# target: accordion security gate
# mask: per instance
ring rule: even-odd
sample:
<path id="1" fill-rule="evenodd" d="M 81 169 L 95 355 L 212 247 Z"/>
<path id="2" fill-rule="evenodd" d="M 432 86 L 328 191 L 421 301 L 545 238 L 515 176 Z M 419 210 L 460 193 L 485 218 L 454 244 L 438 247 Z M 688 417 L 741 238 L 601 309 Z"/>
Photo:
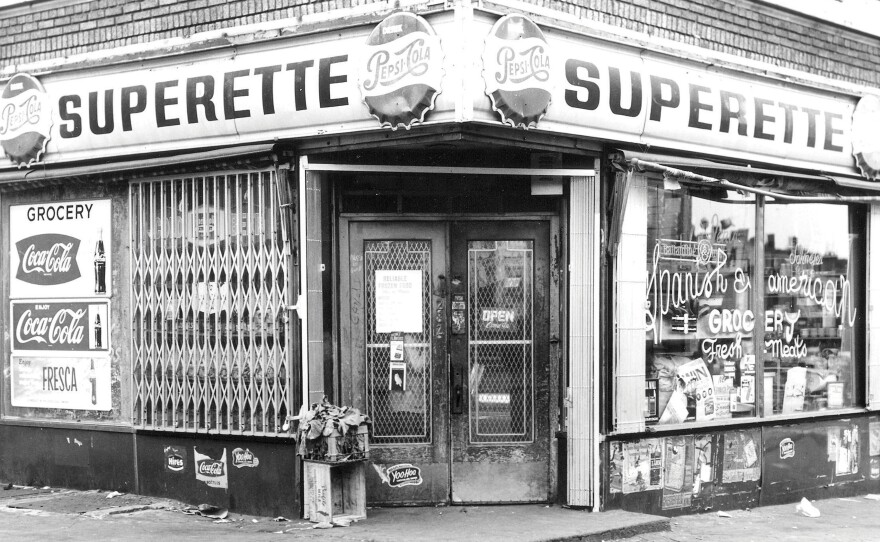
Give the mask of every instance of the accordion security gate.
<path id="1" fill-rule="evenodd" d="M 290 296 L 289 280 L 291 253 L 278 195 L 278 176 L 271 170 L 156 179 L 130 184 L 133 387 L 133 422 L 136 427 L 168 431 L 239 435 L 286 436 L 281 430 L 293 408 L 295 362 L 290 358 L 291 330 L 285 312 Z"/>

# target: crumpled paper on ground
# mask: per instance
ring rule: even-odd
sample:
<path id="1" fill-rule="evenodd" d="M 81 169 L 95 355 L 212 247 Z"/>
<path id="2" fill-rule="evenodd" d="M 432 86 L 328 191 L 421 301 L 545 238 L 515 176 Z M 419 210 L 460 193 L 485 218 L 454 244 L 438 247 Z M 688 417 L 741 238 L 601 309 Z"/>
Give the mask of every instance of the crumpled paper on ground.
<path id="1" fill-rule="evenodd" d="M 796 512 L 797 512 L 804 516 L 813 518 L 820 517 L 820 512 L 805 496 L 796 507 Z"/>

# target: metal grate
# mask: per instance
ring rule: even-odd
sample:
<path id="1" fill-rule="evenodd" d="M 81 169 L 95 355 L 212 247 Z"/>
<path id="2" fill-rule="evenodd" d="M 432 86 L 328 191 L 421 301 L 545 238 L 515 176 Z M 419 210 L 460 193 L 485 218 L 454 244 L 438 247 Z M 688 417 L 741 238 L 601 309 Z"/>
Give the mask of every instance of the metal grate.
<path id="1" fill-rule="evenodd" d="M 475 443 L 519 443 L 532 441 L 534 429 L 533 400 L 533 243 L 529 241 L 470 241 L 468 245 L 469 362 L 470 418 L 470 442 Z"/>
<path id="2" fill-rule="evenodd" d="M 282 232 L 275 171 L 259 171 L 140 181 L 130 185 L 133 388 L 133 424 L 139 427 L 165 431 L 280 436 L 293 399 L 293 371 L 288 353 L 290 332 L 283 308 L 287 304 L 290 248 Z"/>
<path id="3" fill-rule="evenodd" d="M 366 241 L 364 248 L 365 274 L 366 350 L 365 354 L 367 379 L 366 385 L 367 409 L 373 419 L 373 433 L 370 438 L 377 444 L 415 444 L 431 442 L 431 393 L 432 355 L 430 310 L 431 290 L 431 241 Z M 422 288 L 421 319 L 421 332 L 404 333 L 404 357 L 407 367 L 406 390 L 390 390 L 390 333 L 377 333 L 375 271 L 421 271 Z"/>

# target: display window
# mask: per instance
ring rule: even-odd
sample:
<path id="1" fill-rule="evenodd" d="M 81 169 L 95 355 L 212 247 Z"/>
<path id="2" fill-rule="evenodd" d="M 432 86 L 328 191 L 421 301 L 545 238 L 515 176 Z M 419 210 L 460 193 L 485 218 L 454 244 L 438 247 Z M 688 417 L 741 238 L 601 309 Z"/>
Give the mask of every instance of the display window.
<path id="1" fill-rule="evenodd" d="M 861 207 L 822 203 L 786 203 L 769 199 L 759 206 L 755 196 L 712 187 L 688 185 L 671 189 L 649 182 L 644 188 L 647 211 L 645 296 L 644 421 L 646 425 L 670 425 L 859 407 L 862 400 L 858 367 L 864 364 L 864 222 Z"/>
<path id="2" fill-rule="evenodd" d="M 752 272 L 755 259 L 755 207 L 753 202 L 736 197 L 728 201 L 728 191 L 665 190 L 648 186 L 648 205 L 646 311 L 646 357 L 645 407 L 647 423 L 671 424 L 755 415 L 755 350 L 754 329 L 758 319 L 751 303 Z"/>
<path id="3" fill-rule="evenodd" d="M 857 282 L 864 261 L 859 249 L 863 238 L 856 230 L 848 206 L 825 204 L 768 204 L 765 208 L 764 261 L 765 277 L 764 297 L 765 319 L 764 389 L 766 414 L 787 414 L 805 411 L 817 411 L 857 406 L 855 361 L 863 362 L 858 346 L 859 330 L 862 317 L 860 287 Z"/>

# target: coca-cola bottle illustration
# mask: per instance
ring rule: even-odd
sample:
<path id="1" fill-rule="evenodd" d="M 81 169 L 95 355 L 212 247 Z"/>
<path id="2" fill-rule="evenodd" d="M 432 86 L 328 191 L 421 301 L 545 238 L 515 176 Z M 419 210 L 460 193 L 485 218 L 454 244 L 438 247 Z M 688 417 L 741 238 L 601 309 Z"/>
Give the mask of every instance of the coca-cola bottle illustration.
<path id="1" fill-rule="evenodd" d="M 94 328 L 94 349 L 102 349 L 102 328 L 100 316 L 98 313 L 95 317 Z"/>
<path id="2" fill-rule="evenodd" d="M 96 391 L 96 374 L 94 365 L 94 361 L 92 358 L 88 375 L 88 379 L 91 385 L 91 401 L 94 406 L 97 402 Z"/>
<path id="3" fill-rule="evenodd" d="M 106 257 L 102 235 L 102 229 L 99 229 L 94 254 L 95 289 L 95 294 L 102 294 L 106 293 Z"/>

